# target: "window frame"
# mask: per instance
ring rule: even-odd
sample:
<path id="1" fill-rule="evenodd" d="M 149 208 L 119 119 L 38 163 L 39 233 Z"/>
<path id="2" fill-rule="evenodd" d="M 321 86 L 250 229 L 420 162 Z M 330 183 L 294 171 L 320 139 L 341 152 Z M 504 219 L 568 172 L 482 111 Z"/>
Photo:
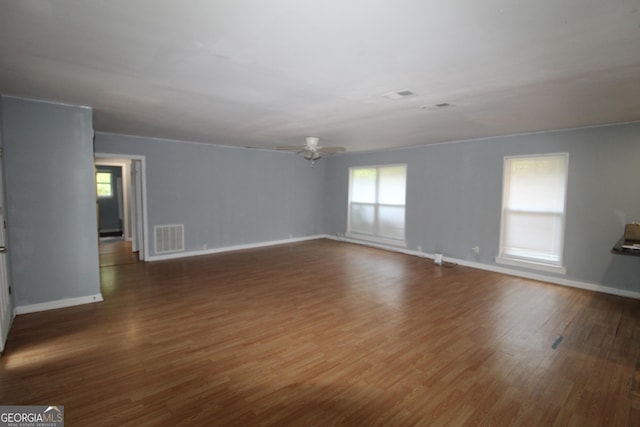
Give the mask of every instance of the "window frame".
<path id="1" fill-rule="evenodd" d="M 346 237 L 381 244 L 402 247 L 407 247 L 406 238 L 407 197 L 408 167 L 407 163 L 396 163 L 392 164 L 372 165 L 355 166 L 349 167 L 347 213 L 347 228 Z M 351 218 L 352 204 L 374 207 L 374 233 L 378 231 L 379 220 L 378 207 L 403 207 L 404 211 L 403 225 L 404 230 L 402 239 L 396 239 L 388 237 L 384 237 L 377 234 L 370 234 L 355 232 L 351 231 Z M 400 205 L 398 204 L 378 203 L 378 192 L 380 185 L 380 174 L 379 172 L 381 168 L 391 168 L 394 167 L 403 167 L 405 174 L 405 191 L 404 204 Z M 353 175 L 354 171 L 360 169 L 376 169 L 376 186 L 375 184 L 376 199 L 375 203 L 351 202 L 352 197 Z"/>
<path id="2" fill-rule="evenodd" d="M 569 152 L 559 152 L 557 153 L 551 153 L 505 156 L 503 160 L 502 189 L 502 195 L 500 217 L 499 251 L 496 257 L 496 263 L 539 270 L 553 273 L 566 274 L 566 268 L 564 265 L 564 252 L 566 228 L 566 212 L 568 191 L 569 163 Z M 543 159 L 551 157 L 563 157 L 565 165 L 564 188 L 564 198 L 562 208 L 562 212 L 546 212 L 522 210 L 511 210 L 515 213 L 520 212 L 520 213 L 550 216 L 560 215 L 560 240 L 558 254 L 558 261 L 546 261 L 540 258 L 534 258 L 509 254 L 505 254 L 505 234 L 506 218 L 508 209 L 505 206 L 507 194 L 509 187 L 507 177 L 507 166 L 510 160 L 529 159 Z"/>

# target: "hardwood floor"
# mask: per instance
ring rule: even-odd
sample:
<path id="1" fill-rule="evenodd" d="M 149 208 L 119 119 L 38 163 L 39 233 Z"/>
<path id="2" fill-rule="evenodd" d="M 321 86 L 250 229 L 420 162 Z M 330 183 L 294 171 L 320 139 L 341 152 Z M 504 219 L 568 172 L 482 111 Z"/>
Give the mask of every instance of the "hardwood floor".
<path id="1" fill-rule="evenodd" d="M 135 263 L 139 262 L 138 257 L 138 253 L 133 253 L 131 247 L 131 242 L 129 241 L 114 239 L 102 239 L 99 248 L 99 255 L 100 267 L 114 266 L 118 265 Z"/>
<path id="2" fill-rule="evenodd" d="M 224 426 L 272 425 L 507 426 L 627 426 L 632 422 L 630 393 L 640 337 L 640 301 L 562 287 L 461 267 L 437 267 L 429 260 L 325 239 L 253 250 L 163 262 L 108 265 L 101 268 L 104 302 L 16 317 L 0 366 L 0 404 L 64 404 L 67 426 L 219 425 Z"/>

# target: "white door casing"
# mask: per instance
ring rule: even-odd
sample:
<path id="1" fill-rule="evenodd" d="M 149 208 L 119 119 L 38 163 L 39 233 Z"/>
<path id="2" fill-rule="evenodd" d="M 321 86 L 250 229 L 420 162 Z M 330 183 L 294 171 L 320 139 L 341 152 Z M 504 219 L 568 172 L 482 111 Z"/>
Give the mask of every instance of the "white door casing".
<path id="1" fill-rule="evenodd" d="M 146 230 L 147 218 L 146 184 L 145 169 L 145 156 L 124 154 L 100 153 L 94 153 L 95 160 L 99 163 L 101 159 L 109 158 L 124 161 L 130 161 L 131 180 L 129 180 L 131 201 L 130 206 L 131 211 L 132 247 L 138 250 L 140 260 L 146 260 L 149 254 L 148 245 L 148 238 Z"/>
<path id="2" fill-rule="evenodd" d="M 4 351 L 4 347 L 14 315 L 12 299 L 10 289 L 9 277 L 7 267 L 7 248 L 5 232 L 6 222 L 5 215 L 3 162 L 0 158 L 0 352 Z"/>

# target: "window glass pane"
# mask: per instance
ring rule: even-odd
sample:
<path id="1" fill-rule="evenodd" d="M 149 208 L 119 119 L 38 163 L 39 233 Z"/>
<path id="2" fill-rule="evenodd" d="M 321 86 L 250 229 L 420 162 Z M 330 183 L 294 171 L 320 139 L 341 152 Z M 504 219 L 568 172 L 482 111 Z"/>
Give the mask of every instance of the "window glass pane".
<path id="1" fill-rule="evenodd" d="M 97 195 L 103 197 L 107 197 L 111 196 L 111 185 L 109 184 L 98 183 L 97 186 Z"/>
<path id="2" fill-rule="evenodd" d="M 97 172 L 96 175 L 96 181 L 99 183 L 103 183 L 110 184 L 111 182 L 111 173 L 109 172 Z"/>
<path id="3" fill-rule="evenodd" d="M 97 195 L 100 197 L 112 197 L 112 182 L 111 184 L 112 174 L 109 172 L 97 172 L 96 175 Z"/>
<path id="4" fill-rule="evenodd" d="M 561 261 L 564 231 L 563 229 L 568 158 L 566 154 L 548 156 L 513 158 L 505 160 L 505 184 L 503 198 L 503 209 L 501 255 L 516 258 L 522 258 L 544 263 L 559 265 Z"/>
<path id="5" fill-rule="evenodd" d="M 406 188 L 406 165 L 393 165 L 391 166 L 369 167 L 358 167 L 350 169 L 349 210 L 349 228 L 347 232 L 368 235 L 374 238 L 392 239 L 398 241 L 405 241 L 405 210 Z"/>
<path id="6" fill-rule="evenodd" d="M 508 208 L 514 210 L 523 210 L 543 212 L 561 212 L 564 207 L 565 193 L 566 157 L 542 157 L 534 158 L 508 159 L 508 166 L 509 171 L 508 194 Z"/>
<path id="7" fill-rule="evenodd" d="M 376 168 L 360 168 L 352 170 L 352 178 L 351 201 L 362 203 L 376 203 L 376 179 L 377 172 Z"/>
<path id="8" fill-rule="evenodd" d="M 400 240 L 404 240 L 405 236 L 405 229 L 404 225 L 405 221 L 405 207 L 400 207 L 378 206 L 378 235 L 382 237 Z"/>
<path id="9" fill-rule="evenodd" d="M 523 213 L 507 213 L 505 216 L 505 231 L 508 238 L 504 248 L 504 254 L 518 257 L 545 261 L 555 263 L 560 262 L 560 251 L 561 247 L 560 234 L 562 227 L 562 216 L 551 214 Z"/>
<path id="10" fill-rule="evenodd" d="M 357 233 L 374 235 L 375 210 L 374 205 L 352 203 L 350 209 L 350 231 Z"/>
<path id="11" fill-rule="evenodd" d="M 379 182 L 378 203 L 385 204 L 405 205 L 406 179 L 406 167 L 402 164 L 401 166 L 381 167 L 379 170 L 380 175 Z"/>

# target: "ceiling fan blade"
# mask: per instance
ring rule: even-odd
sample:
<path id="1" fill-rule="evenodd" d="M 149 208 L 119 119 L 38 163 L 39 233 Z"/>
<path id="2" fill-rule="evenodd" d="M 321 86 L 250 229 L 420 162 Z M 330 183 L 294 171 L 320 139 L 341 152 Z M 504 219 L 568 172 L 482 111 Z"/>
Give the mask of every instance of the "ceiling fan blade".
<path id="1" fill-rule="evenodd" d="M 300 151 L 305 149 L 305 147 L 303 146 L 279 146 L 278 145 L 277 150 L 288 151 Z"/>
<path id="2" fill-rule="evenodd" d="M 343 147 L 323 147 L 318 150 L 321 152 L 327 154 L 334 154 L 346 152 L 346 149 Z"/>

